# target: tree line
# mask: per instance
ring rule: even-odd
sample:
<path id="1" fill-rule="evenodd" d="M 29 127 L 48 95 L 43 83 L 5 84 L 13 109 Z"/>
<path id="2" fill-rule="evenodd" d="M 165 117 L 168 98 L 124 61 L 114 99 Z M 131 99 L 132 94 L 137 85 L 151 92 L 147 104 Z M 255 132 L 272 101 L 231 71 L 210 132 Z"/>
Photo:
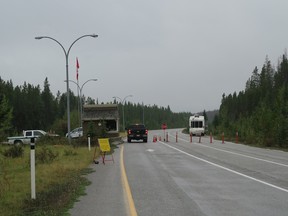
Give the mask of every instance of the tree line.
<path id="1" fill-rule="evenodd" d="M 43 85 L 43 91 L 39 85 L 32 85 L 26 82 L 22 85 L 18 85 L 14 87 L 12 80 L 8 81 L 3 81 L 0 76 L 0 139 L 4 140 L 7 136 L 21 134 L 23 130 L 34 129 L 40 129 L 56 133 L 62 136 L 66 134 L 67 130 L 67 94 L 63 93 L 57 92 L 56 96 L 51 93 L 48 78 L 45 79 Z M 189 116 L 192 114 L 187 112 L 177 113 L 173 113 L 169 106 L 166 108 L 155 105 L 151 106 L 147 106 L 142 104 L 135 104 L 128 102 L 123 104 L 118 104 L 120 119 L 120 126 L 122 126 L 122 110 L 124 106 L 125 120 L 125 124 L 136 123 L 143 123 L 150 129 L 160 129 L 162 123 L 166 123 L 170 128 L 187 127 Z M 79 98 L 70 90 L 70 117 L 71 129 L 79 127 Z M 99 104 L 98 100 L 83 96 L 82 101 L 87 104 Z M 117 101 L 115 100 L 107 103 L 117 103 Z"/>
<path id="2" fill-rule="evenodd" d="M 5 81 L 0 78 L 0 117 L 1 121 L 0 128 L 0 137 L 2 138 L 8 135 L 17 134 L 21 134 L 22 130 L 33 129 L 52 130 L 60 132 L 62 135 L 68 126 L 64 126 L 67 121 L 67 117 L 65 118 L 67 103 L 66 94 L 60 94 L 59 91 L 55 97 L 50 90 L 50 85 L 47 78 L 45 80 L 43 89 L 42 91 L 39 85 L 35 86 L 24 82 L 24 85 L 14 87 L 12 81 Z M 78 100 L 76 96 L 74 96 L 73 92 L 70 92 L 71 96 L 71 106 L 73 111 L 77 106 Z"/>
<path id="3" fill-rule="evenodd" d="M 223 94 L 221 104 L 218 115 L 215 116 L 211 129 L 213 133 L 219 135 L 224 132 L 226 138 L 227 137 L 234 138 L 237 131 L 241 141 L 249 144 L 253 144 L 268 147 L 273 147 L 288 148 L 288 65 L 287 54 L 286 52 L 279 60 L 276 67 L 272 65 L 267 56 L 264 63 L 260 71 L 256 66 L 246 83 L 245 90 L 239 92 L 227 95 Z"/>
<path id="4" fill-rule="evenodd" d="M 118 104 L 119 109 L 120 119 L 123 119 L 123 107 L 124 109 L 125 127 L 131 124 L 138 123 L 146 124 L 144 125 L 149 129 L 161 129 L 161 125 L 165 123 L 168 128 L 186 128 L 188 124 L 189 116 L 190 118 L 191 113 L 187 112 L 180 112 L 178 113 L 172 112 L 169 105 L 166 107 L 160 107 L 156 105 L 150 106 L 144 105 L 139 103 L 135 104 L 129 102 L 122 104 Z M 124 123 L 120 122 L 121 126 Z M 116 101 L 112 102 L 116 104 Z"/>

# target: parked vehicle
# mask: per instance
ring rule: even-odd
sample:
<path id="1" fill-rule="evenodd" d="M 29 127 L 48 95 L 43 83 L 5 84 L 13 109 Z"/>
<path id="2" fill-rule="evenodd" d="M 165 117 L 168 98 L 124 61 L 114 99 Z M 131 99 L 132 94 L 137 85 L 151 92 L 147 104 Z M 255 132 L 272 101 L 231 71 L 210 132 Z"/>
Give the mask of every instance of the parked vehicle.
<path id="1" fill-rule="evenodd" d="M 35 138 L 36 139 L 35 141 L 39 138 L 48 134 L 45 131 L 41 130 L 25 130 L 27 131 L 23 131 L 23 136 L 8 137 L 7 140 L 8 144 L 14 144 L 19 145 L 26 144 L 30 144 L 31 140 L 31 138 Z"/>
<path id="2" fill-rule="evenodd" d="M 189 133 L 193 135 L 202 136 L 204 136 L 205 132 L 205 120 L 204 116 L 196 115 L 192 115 L 194 116 L 190 116 L 189 121 Z"/>
<path id="3" fill-rule="evenodd" d="M 133 140 L 142 140 L 147 143 L 148 135 L 148 129 L 146 129 L 145 125 L 141 124 L 133 124 L 126 128 L 127 132 L 127 140 L 129 143 Z"/>
<path id="4" fill-rule="evenodd" d="M 73 138 L 78 138 L 83 136 L 83 128 L 81 127 L 77 128 L 76 128 L 71 131 L 70 132 L 70 137 Z M 66 133 L 66 137 L 68 137 L 68 133 Z"/>

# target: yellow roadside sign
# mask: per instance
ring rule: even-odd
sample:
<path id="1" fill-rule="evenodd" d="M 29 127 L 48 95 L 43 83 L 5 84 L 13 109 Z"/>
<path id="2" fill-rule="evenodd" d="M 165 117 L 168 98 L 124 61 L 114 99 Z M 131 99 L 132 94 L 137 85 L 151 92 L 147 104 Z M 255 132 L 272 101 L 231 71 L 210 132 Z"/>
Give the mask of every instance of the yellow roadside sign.
<path id="1" fill-rule="evenodd" d="M 107 138 L 100 138 L 99 140 L 98 138 L 99 148 L 100 146 L 100 151 L 105 152 L 110 152 L 111 150 L 110 144 L 109 143 L 109 139 Z"/>

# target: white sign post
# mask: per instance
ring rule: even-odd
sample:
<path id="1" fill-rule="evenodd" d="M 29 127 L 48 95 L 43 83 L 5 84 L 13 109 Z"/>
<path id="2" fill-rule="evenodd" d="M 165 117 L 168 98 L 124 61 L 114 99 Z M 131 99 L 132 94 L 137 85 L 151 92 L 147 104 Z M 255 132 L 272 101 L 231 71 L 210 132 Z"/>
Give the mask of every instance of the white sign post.
<path id="1" fill-rule="evenodd" d="M 32 199 L 36 199 L 36 189 L 35 172 L 35 138 L 31 138 L 30 149 L 30 157 L 31 173 L 31 197 Z"/>
<path id="2" fill-rule="evenodd" d="M 89 152 L 91 149 L 91 140 L 89 135 L 88 137 L 88 146 Z"/>

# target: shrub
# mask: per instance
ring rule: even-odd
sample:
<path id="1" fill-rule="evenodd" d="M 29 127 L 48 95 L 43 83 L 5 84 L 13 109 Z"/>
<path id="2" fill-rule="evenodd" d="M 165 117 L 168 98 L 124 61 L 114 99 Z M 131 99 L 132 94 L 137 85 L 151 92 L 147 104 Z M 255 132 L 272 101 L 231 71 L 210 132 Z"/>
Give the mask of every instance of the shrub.
<path id="1" fill-rule="evenodd" d="M 14 145 L 6 150 L 4 150 L 3 154 L 5 157 L 9 157 L 13 158 L 22 157 L 24 153 L 24 150 L 22 146 L 16 145 Z"/>
<path id="2" fill-rule="evenodd" d="M 10 189 L 10 181 L 8 176 L 9 172 L 7 162 L 4 158 L 0 157 L 0 174 L 1 172 L 0 179 L 0 199 L 1 199 L 3 195 L 4 197 L 5 192 Z"/>
<path id="3" fill-rule="evenodd" d="M 92 183 L 82 176 L 85 172 L 90 174 L 92 171 L 88 169 L 84 170 L 76 173 L 72 173 L 66 178 L 67 180 L 63 183 L 57 183 L 50 185 L 46 191 L 38 192 L 36 200 L 26 199 L 24 201 L 24 205 L 22 209 L 24 215 L 36 216 L 41 215 L 66 215 L 65 212 L 67 207 L 70 206 L 72 201 L 76 201 L 77 197 L 85 194 L 85 187 Z"/>
<path id="4" fill-rule="evenodd" d="M 73 156 L 77 155 L 77 152 L 70 149 L 68 150 L 69 149 L 65 149 L 64 152 L 64 156 Z"/>
<path id="5" fill-rule="evenodd" d="M 65 137 L 55 136 L 42 136 L 41 138 L 36 141 L 37 145 L 65 145 L 69 144 L 68 141 L 69 140 Z"/>
<path id="6" fill-rule="evenodd" d="M 58 153 L 54 153 L 51 149 L 45 146 L 38 148 L 36 152 L 36 163 L 40 163 L 42 164 L 46 163 L 50 163 L 54 161 L 58 156 L 59 155 Z"/>

